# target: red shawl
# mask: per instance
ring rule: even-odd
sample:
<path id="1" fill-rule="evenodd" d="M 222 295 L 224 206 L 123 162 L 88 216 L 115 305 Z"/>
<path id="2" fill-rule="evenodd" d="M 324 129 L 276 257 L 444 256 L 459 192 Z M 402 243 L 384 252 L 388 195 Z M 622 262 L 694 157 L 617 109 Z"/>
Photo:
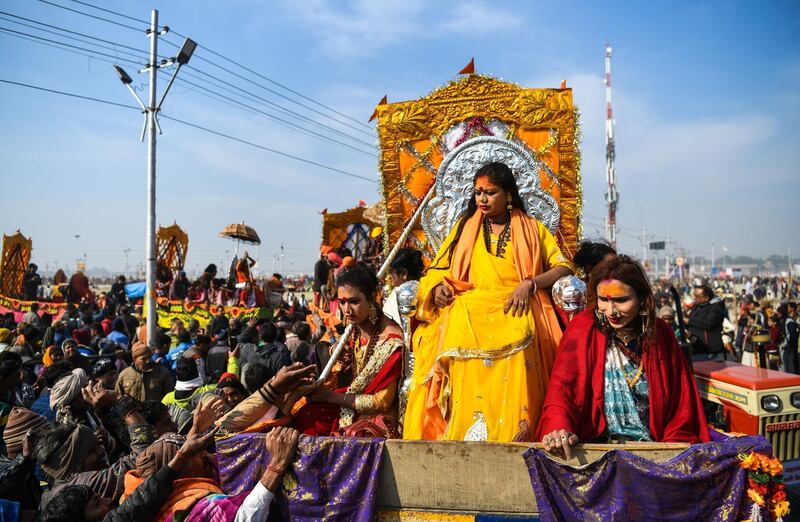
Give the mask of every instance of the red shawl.
<path id="1" fill-rule="evenodd" d="M 560 343 L 549 382 L 537 430 L 537 440 L 541 440 L 544 435 L 558 429 L 565 429 L 576 434 L 581 442 L 590 442 L 602 437 L 606 429 L 604 413 L 604 369 L 607 338 L 596 325 L 593 310 L 585 310 L 571 321 Z M 644 343 L 644 368 L 649 387 L 650 415 L 650 432 L 655 442 L 708 442 L 710 438 L 700 397 L 689 365 L 676 340 L 671 328 L 662 320 L 657 320 L 654 339 Z"/>
<path id="2" fill-rule="evenodd" d="M 292 421 L 290 425 L 302 433 L 309 435 L 328 436 L 338 429 L 338 424 L 340 413 L 340 407 L 334 405 L 322 403 L 308 403 L 292 416 Z M 370 394 L 378 392 L 400 378 L 402 369 L 402 348 L 394 352 L 387 360 L 376 375 L 365 388 L 363 393 Z M 348 385 L 335 391 L 342 393 L 347 392 Z M 401 337 L 395 334 L 388 334 L 387 339 Z"/>

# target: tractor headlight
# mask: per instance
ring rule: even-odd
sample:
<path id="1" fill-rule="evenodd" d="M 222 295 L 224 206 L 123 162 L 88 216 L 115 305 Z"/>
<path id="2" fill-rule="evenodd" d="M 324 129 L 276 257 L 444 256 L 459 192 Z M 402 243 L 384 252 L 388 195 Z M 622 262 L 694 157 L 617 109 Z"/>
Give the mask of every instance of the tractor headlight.
<path id="1" fill-rule="evenodd" d="M 761 398 L 761 407 L 765 410 L 769 412 L 773 412 L 777 411 L 781 408 L 782 404 L 780 398 L 775 395 L 767 395 Z"/>
<path id="2" fill-rule="evenodd" d="M 795 392 L 791 394 L 791 404 L 796 408 L 800 408 L 800 392 Z"/>

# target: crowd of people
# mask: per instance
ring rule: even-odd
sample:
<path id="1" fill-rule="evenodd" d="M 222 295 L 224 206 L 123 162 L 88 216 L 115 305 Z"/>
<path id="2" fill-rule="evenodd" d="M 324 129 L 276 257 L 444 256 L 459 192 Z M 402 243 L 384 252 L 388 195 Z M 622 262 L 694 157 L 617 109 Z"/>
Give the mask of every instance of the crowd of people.
<path id="1" fill-rule="evenodd" d="M 681 347 L 689 345 L 697 359 L 747 353 L 749 327 L 779 325 L 773 344 L 783 355 L 781 367 L 797 370 L 796 287 L 760 279 L 734 300 L 741 310 L 732 320 L 725 305 L 729 288 L 699 284 L 675 292 L 694 296 L 690 307 L 674 306 L 664 284 L 653 289 L 641 264 L 602 243 L 585 242 L 569 262 L 548 229 L 526 213 L 510 168 L 497 162 L 478 170 L 466 211 L 426 269 L 421 251 L 406 247 L 392 260 L 387 280 L 378 280 L 373 260 L 358 263 L 349 252 L 323 246 L 315 269 L 314 302 L 277 300 L 271 318 L 236 319 L 221 310 L 207 323 L 174 321 L 150 340 L 139 310 L 126 300 L 123 277 L 105 295 L 71 301 L 57 321 L 34 305 L 21 319 L 12 313 L 0 317 L 0 511 L 31 520 L 266 520 L 282 477 L 293 458 L 300 435 L 448 440 L 541 441 L 546 450 L 569 458 L 576 443 L 598 441 L 706 442 L 711 439 L 688 359 Z M 268 432 L 269 463 L 255 489 L 237 496 L 225 495 L 214 454 L 217 442 L 246 430 Z M 257 304 L 259 291 L 249 274 L 252 261 L 247 254 L 232 267 L 234 285 L 225 284 L 211 264 L 197 281 L 189 283 L 184 273 L 159 276 L 160 290 L 170 298 L 216 303 L 221 287 L 232 293 L 226 303 Z M 559 278 L 576 273 L 588 287 L 587 308 L 569 320 L 555 309 L 548 290 Z M 420 281 L 410 347 L 400 323 L 397 288 L 411 280 Z M 757 298 L 763 289 L 788 302 L 769 308 Z M 337 360 L 331 350 L 349 324 L 349 335 Z M 280 297 L 278 276 L 266 288 Z M 725 320 L 736 326 L 726 335 Z"/>
<path id="2" fill-rule="evenodd" d="M 780 277 L 751 277 L 728 279 L 697 280 L 676 285 L 677 300 L 668 290 L 670 283 L 665 281 L 657 284 L 658 316 L 671 324 L 679 341 L 689 345 L 694 361 L 713 360 L 729 360 L 752 366 L 761 366 L 796 374 L 800 372 L 798 357 L 800 330 L 797 304 L 800 299 L 800 282 Z M 682 313 L 681 326 L 675 313 L 680 305 Z M 759 352 L 763 352 L 764 360 L 760 357 Z"/>

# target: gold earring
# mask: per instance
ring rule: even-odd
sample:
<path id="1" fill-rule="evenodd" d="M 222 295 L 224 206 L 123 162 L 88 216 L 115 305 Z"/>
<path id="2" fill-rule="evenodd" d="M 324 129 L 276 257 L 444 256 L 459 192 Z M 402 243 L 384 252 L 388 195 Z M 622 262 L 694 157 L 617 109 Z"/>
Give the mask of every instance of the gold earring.
<path id="1" fill-rule="evenodd" d="M 598 323 L 601 329 L 606 329 L 610 327 L 610 325 L 607 319 L 603 313 L 598 309 L 595 309 L 595 316 Z"/>
<path id="2" fill-rule="evenodd" d="M 640 311 L 641 323 L 642 335 L 646 334 L 650 328 L 650 319 L 648 313 L 645 311 L 641 312 Z"/>
<path id="3" fill-rule="evenodd" d="M 507 210 L 509 210 L 509 211 L 513 209 L 513 200 L 511 195 L 508 195 L 507 198 Z"/>
<path id="4" fill-rule="evenodd" d="M 378 322 L 378 312 L 376 307 L 374 304 L 370 307 L 369 314 L 369 320 L 372 326 L 376 326 Z"/>

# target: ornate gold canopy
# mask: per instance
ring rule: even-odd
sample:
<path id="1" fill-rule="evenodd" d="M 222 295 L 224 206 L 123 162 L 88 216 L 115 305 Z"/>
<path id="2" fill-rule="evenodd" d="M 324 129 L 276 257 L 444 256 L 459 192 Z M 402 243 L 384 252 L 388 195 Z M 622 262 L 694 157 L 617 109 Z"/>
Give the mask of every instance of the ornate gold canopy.
<path id="1" fill-rule="evenodd" d="M 0 295 L 16 298 L 22 297 L 23 293 L 23 289 L 22 285 L 24 273 L 30 261 L 32 245 L 32 239 L 24 237 L 18 229 L 16 234 L 9 236 L 4 235 L 3 240 L 2 259 L 0 259 Z"/>
<path id="2" fill-rule="evenodd" d="M 158 262 L 169 268 L 174 272 L 183 270 L 185 263 L 188 250 L 188 234 L 179 226 L 174 222 L 172 226 L 166 227 L 159 226 L 156 237 L 157 237 Z"/>
<path id="3" fill-rule="evenodd" d="M 418 100 L 380 105 L 376 108 L 381 152 L 382 195 L 385 203 L 384 244 L 389 248 L 398 238 L 420 201 L 434 183 L 438 169 L 447 154 L 458 145 L 478 136 L 495 135 L 526 147 L 543 166 L 540 170 L 540 185 L 542 190 L 554 198 L 560 210 L 560 220 L 555 234 L 565 254 L 571 258 L 579 238 L 581 199 L 578 114 L 573 102 L 571 89 L 538 89 L 526 88 L 483 75 L 471 74 L 454 81 Z M 430 247 L 422 230 L 418 227 L 410 241 L 430 254 Z"/>

